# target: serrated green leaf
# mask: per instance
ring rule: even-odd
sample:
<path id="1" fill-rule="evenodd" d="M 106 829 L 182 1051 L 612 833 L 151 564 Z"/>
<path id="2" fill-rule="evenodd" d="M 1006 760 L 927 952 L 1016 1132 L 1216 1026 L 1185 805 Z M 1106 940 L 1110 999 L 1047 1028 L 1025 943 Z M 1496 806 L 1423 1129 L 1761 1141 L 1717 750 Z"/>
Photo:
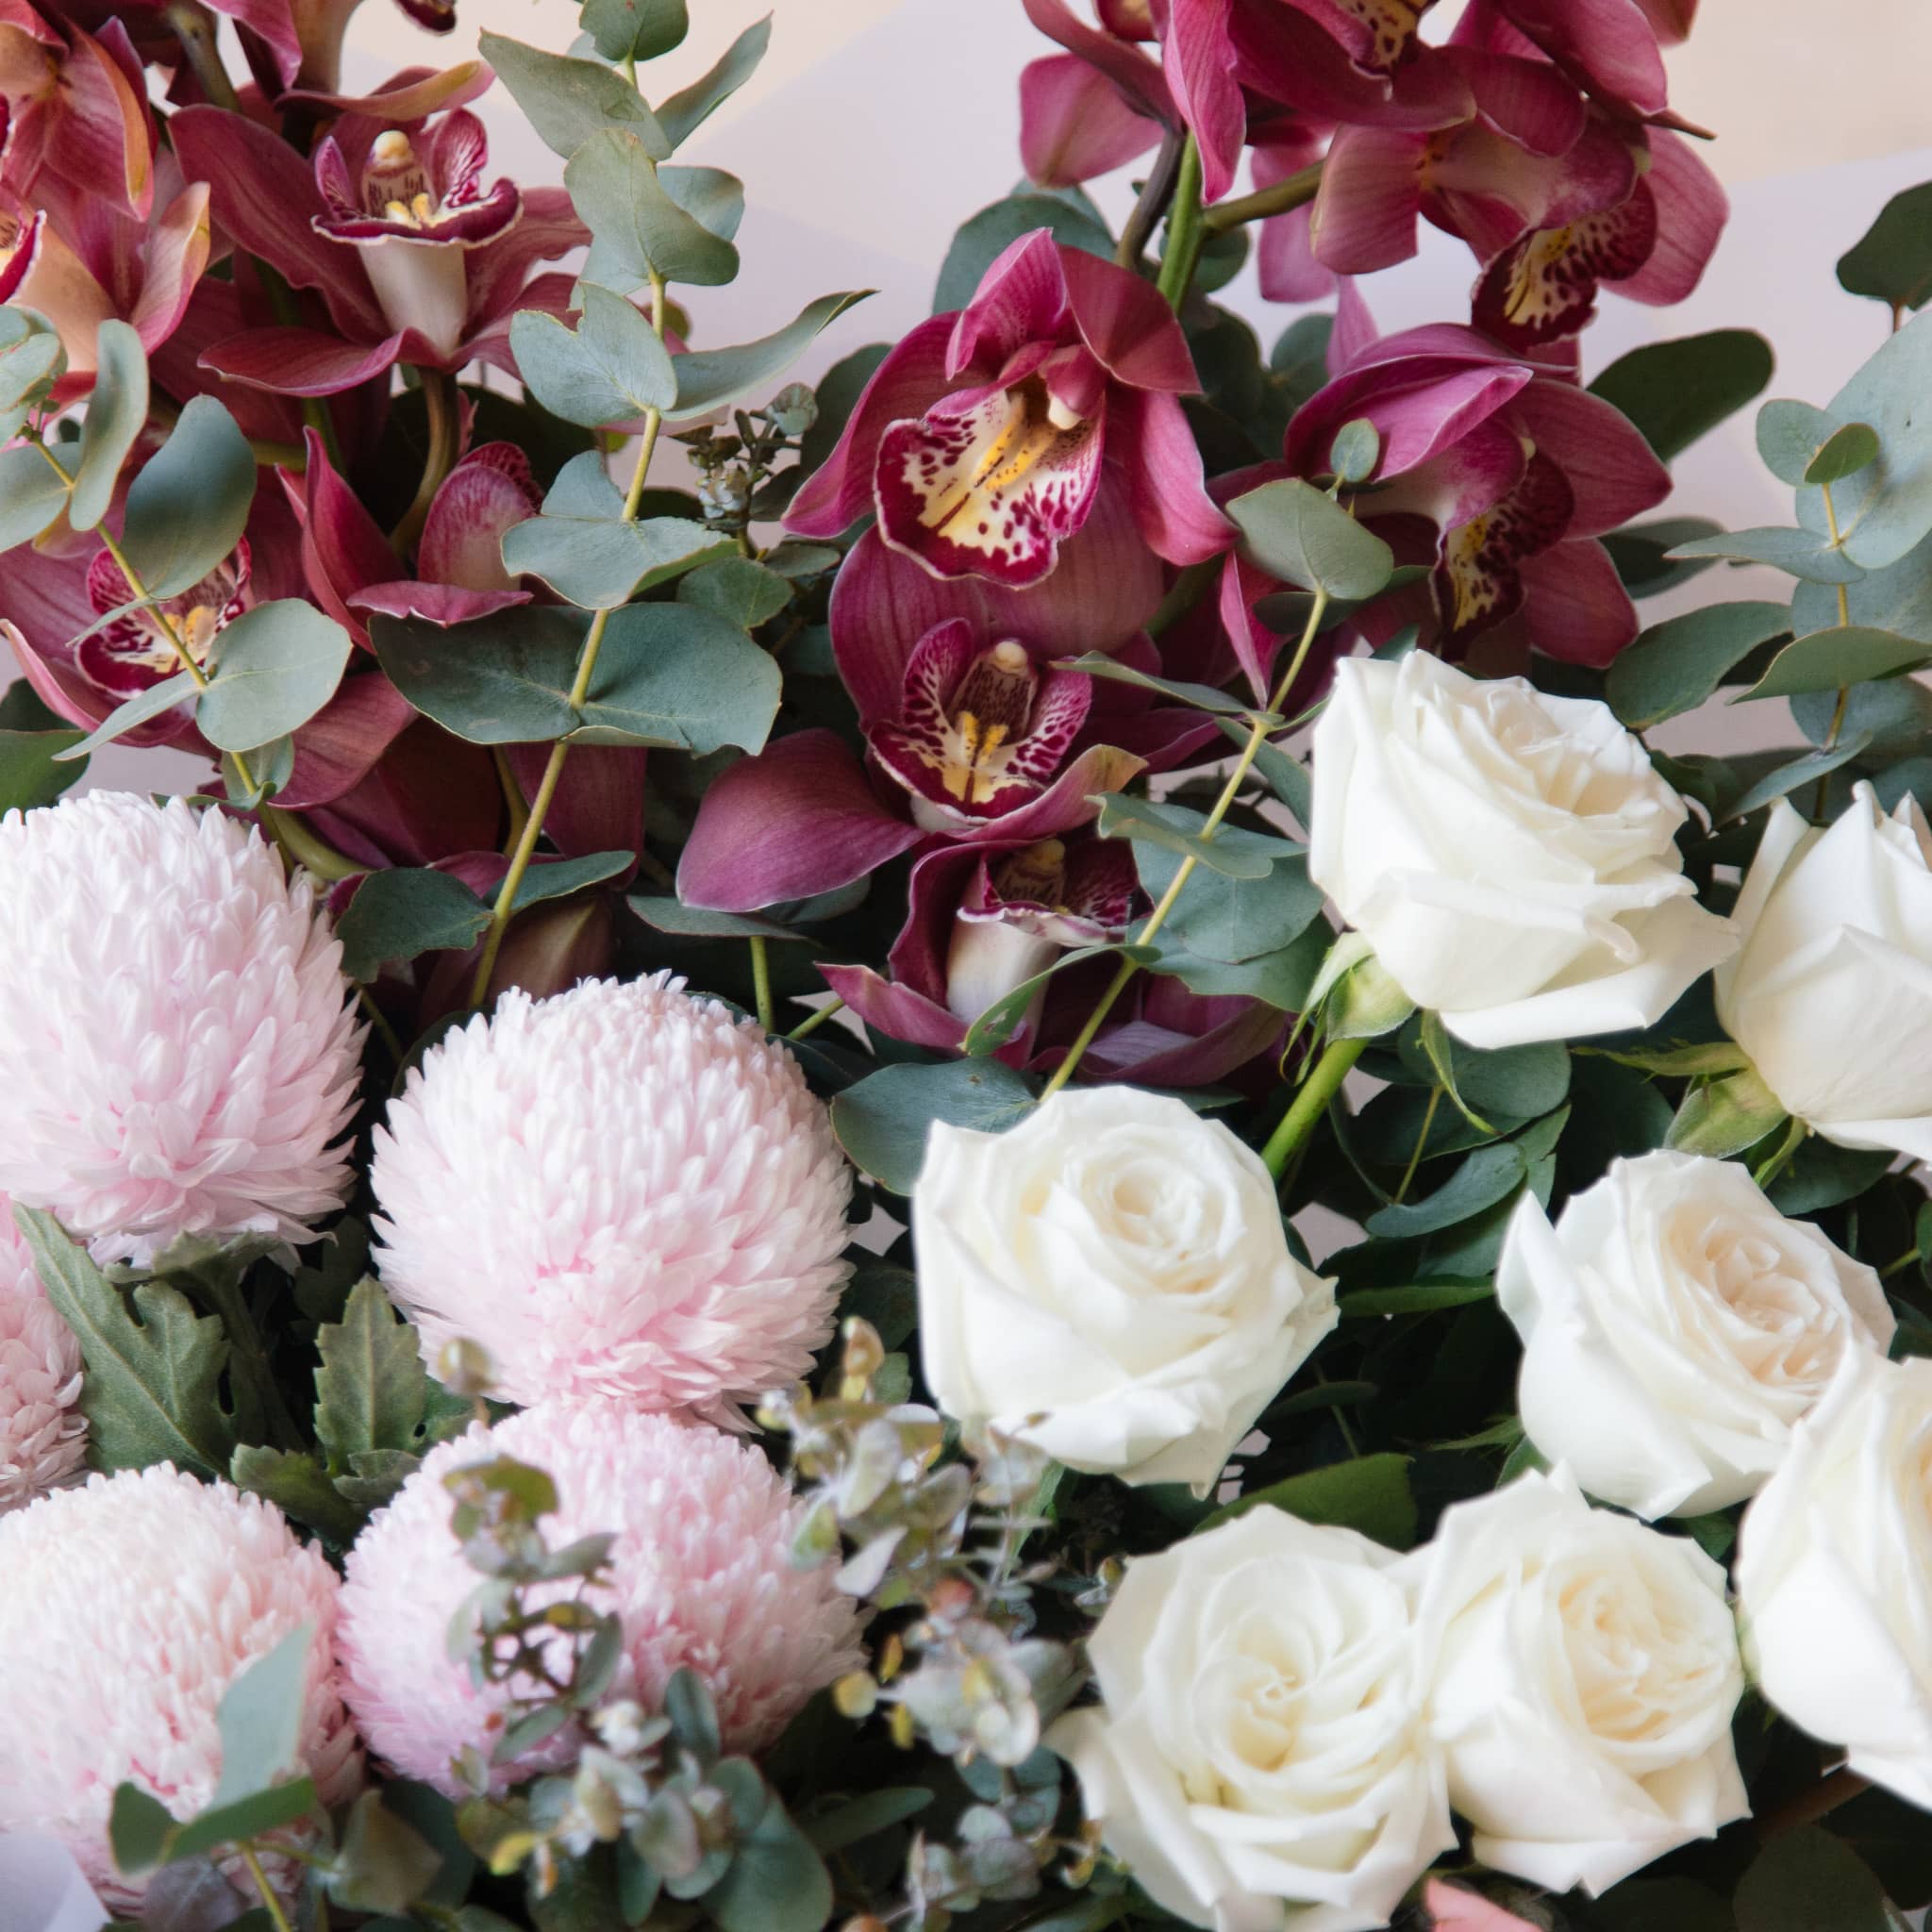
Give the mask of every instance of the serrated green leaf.
<path id="1" fill-rule="evenodd" d="M 190 590 L 232 553 L 242 535 L 255 494 L 257 469 L 254 453 L 227 410 L 209 395 L 191 398 L 160 450 L 142 468 L 128 491 L 122 544 L 133 571 L 152 597 L 163 600 Z"/>
<path id="2" fill-rule="evenodd" d="M 97 371 L 86 410 L 68 522 L 77 532 L 94 529 L 108 509 L 124 463 L 146 424 L 149 405 L 149 378 L 145 350 L 137 330 L 122 320 L 110 319 L 100 324 L 96 338 Z"/>
<path id="3" fill-rule="evenodd" d="M 214 672 L 196 706 L 196 726 L 208 741 L 223 750 L 245 752 L 295 731 L 327 703 L 339 685 L 353 644 L 346 629 L 304 599 L 288 598 L 258 605 L 242 614 L 219 634 Z"/>
<path id="4" fill-rule="evenodd" d="M 366 1275 L 352 1291 L 341 1324 L 324 1325 L 316 1334 L 321 1361 L 316 1373 L 315 1430 L 334 1474 L 347 1468 L 351 1455 L 376 1449 L 414 1451 L 421 1447 L 427 1381 L 416 1331 L 397 1313 L 375 1278 Z"/>
<path id="5" fill-rule="evenodd" d="M 245 1444 L 236 1450 L 229 1468 L 229 1478 L 238 1488 L 275 1504 L 283 1513 L 343 1549 L 353 1542 L 365 1524 L 365 1513 L 340 1491 L 318 1457 L 312 1453 Z"/>
<path id="6" fill-rule="evenodd" d="M 667 423 L 686 422 L 744 398 L 773 382 L 828 324 L 875 291 L 860 290 L 822 296 L 806 307 L 791 324 L 768 336 L 737 347 L 690 351 L 674 361 L 678 389 L 675 407 L 666 412 Z"/>
<path id="7" fill-rule="evenodd" d="M 614 124 L 637 134 L 653 159 L 668 159 L 674 145 L 635 88 L 621 75 L 599 62 L 548 53 L 486 29 L 479 37 L 479 49 L 544 143 L 566 160 L 592 135 Z"/>
<path id="8" fill-rule="evenodd" d="M 1297 477 L 1270 482 L 1231 500 L 1225 510 L 1242 533 L 1242 555 L 1269 575 L 1305 589 L 1325 591 L 1331 597 L 1354 600 L 1371 598 L 1388 585 L 1395 563 L 1388 544 L 1356 521 L 1324 492 Z"/>

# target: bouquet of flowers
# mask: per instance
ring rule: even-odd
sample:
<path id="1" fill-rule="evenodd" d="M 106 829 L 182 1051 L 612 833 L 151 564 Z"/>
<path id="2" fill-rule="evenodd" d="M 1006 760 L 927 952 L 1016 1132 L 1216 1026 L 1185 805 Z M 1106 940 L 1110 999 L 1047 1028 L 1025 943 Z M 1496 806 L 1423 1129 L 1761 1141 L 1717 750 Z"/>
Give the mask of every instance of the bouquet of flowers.
<path id="1" fill-rule="evenodd" d="M 1769 387 L 1771 351 L 1748 329 L 1655 341 L 1585 378 L 1581 334 L 1603 296 L 1667 305 L 1698 282 L 1725 208 L 1663 77 L 1696 0 L 1472 0 L 1446 33 L 1412 0 L 1022 0 L 1054 47 L 1020 76 L 1026 180 L 953 239 L 930 320 L 802 385 L 790 368 L 859 293 L 831 292 L 750 343 L 708 345 L 702 291 L 737 276 L 741 182 L 677 151 L 758 65 L 769 22 L 670 93 L 650 64 L 687 38 L 687 0 L 586 0 L 567 56 L 485 34 L 479 58 L 342 92 L 343 0 L 0 1 L 0 622 L 22 672 L 0 718 L 0 1925 L 8 1932 L 1088 1932 L 1191 1924 L 1219 1932 L 1883 1932 L 1932 1890 L 1932 189 L 1899 196 L 1839 269 L 1892 324 L 1830 402 L 1764 401 L 1756 441 L 1793 508 L 1777 528 L 1657 516 L 1676 454 Z M 1385 335 L 1369 275 L 1413 254 L 1424 219 L 1471 249 L 1469 313 Z M 106 742 L 199 753 L 199 796 L 68 791 Z M 561 189 L 492 178 L 476 98 L 498 78 L 561 164 Z M 1720 695 L 1790 715 L 1789 747 L 1721 757 L 1690 748 Z M 1249 258 L 1293 317 L 1270 350 L 1214 296 Z M 1783 572 L 1789 596 L 1723 601 L 1723 560 Z M 1138 195 L 1117 236 L 1081 184 L 1121 169 Z"/>

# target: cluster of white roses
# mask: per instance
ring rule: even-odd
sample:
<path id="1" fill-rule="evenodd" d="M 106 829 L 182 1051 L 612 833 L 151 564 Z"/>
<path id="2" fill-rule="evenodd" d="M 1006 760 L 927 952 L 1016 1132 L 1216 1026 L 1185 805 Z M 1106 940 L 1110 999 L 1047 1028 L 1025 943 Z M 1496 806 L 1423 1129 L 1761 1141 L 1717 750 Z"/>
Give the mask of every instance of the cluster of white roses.
<path id="1" fill-rule="evenodd" d="M 1932 1362 L 1888 1363 L 1894 1324 L 1877 1276 L 1808 1224 L 1785 1219 L 1741 1166 L 1668 1151 L 1620 1162 L 1552 1223 L 1526 1194 L 1506 1238 L 1497 1296 L 1525 1343 L 1519 1402 L 1529 1442 L 1557 1467 L 1446 1511 L 1433 1542 L 1405 1557 L 1262 1504 L 1129 1570 L 1090 1646 L 1103 1704 L 1061 1719 L 1048 1740 L 1074 1764 L 1108 1843 L 1163 1907 L 1215 1932 L 1347 1932 L 1381 1924 L 1466 1818 L 1484 1863 L 1548 1887 L 1602 1889 L 1748 1811 L 1729 1730 L 1745 1674 L 1724 1571 L 1693 1541 L 1647 1525 L 1757 1499 L 1743 1522 L 1737 1574 L 1746 1657 L 1771 1702 L 1879 1783 L 1932 1806 Z M 1721 1016 L 1782 1106 L 1839 1143 L 1931 1155 L 1932 839 L 1913 804 L 1886 819 L 1867 787 L 1824 834 L 1779 805 L 1733 920 L 1698 907 L 1674 841 L 1686 808 L 1603 704 L 1546 697 L 1519 680 L 1479 683 L 1419 653 L 1396 664 L 1347 661 L 1316 735 L 1310 869 L 1402 991 L 1483 1049 L 1650 1025 L 1713 966 Z M 913 1202 L 925 1377 L 961 1424 L 1026 1439 L 1075 1469 L 1212 1491 L 1236 1446 L 1339 1317 L 1333 1288 L 1291 1254 L 1267 1168 L 1227 1130 L 1174 1100 L 1120 1089 L 1058 1093 L 1004 1137 L 936 1125 Z"/>

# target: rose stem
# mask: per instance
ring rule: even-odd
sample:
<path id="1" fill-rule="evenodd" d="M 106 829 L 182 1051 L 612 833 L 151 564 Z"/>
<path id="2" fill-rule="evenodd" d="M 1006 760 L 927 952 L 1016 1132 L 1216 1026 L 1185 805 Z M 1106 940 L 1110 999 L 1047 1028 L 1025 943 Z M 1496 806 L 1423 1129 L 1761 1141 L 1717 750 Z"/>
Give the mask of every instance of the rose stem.
<path id="1" fill-rule="evenodd" d="M 1304 1144 L 1367 1044 L 1365 1040 L 1332 1040 L 1313 1066 L 1285 1116 L 1262 1149 L 1262 1159 L 1278 1181 L 1291 1157 Z"/>

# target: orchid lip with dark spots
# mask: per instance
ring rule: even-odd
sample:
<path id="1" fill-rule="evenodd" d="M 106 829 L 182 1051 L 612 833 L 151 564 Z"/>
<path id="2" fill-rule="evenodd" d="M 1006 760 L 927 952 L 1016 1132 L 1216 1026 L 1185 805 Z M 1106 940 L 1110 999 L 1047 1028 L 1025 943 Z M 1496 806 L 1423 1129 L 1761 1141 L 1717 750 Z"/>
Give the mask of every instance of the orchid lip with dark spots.
<path id="1" fill-rule="evenodd" d="M 88 567 L 86 588 L 90 604 L 99 618 L 121 612 L 78 641 L 75 657 L 77 667 L 93 684 L 118 699 L 137 695 L 182 668 L 169 635 L 170 628 L 198 665 L 208 663 L 221 632 L 249 607 L 251 564 L 249 544 L 244 538 L 234 553 L 193 587 L 152 608 L 125 609 L 134 599 L 125 575 L 105 547 L 94 556 Z"/>
<path id="2" fill-rule="evenodd" d="M 979 651 L 968 624 L 956 620 L 925 634 L 908 660 L 899 719 L 874 726 L 871 748 L 887 773 L 909 793 L 913 820 L 925 830 L 944 831 L 1004 816 L 1040 793 L 1057 774 L 1091 708 L 1092 681 L 1081 674 L 1041 668 L 1020 643 L 1009 639 Z"/>

